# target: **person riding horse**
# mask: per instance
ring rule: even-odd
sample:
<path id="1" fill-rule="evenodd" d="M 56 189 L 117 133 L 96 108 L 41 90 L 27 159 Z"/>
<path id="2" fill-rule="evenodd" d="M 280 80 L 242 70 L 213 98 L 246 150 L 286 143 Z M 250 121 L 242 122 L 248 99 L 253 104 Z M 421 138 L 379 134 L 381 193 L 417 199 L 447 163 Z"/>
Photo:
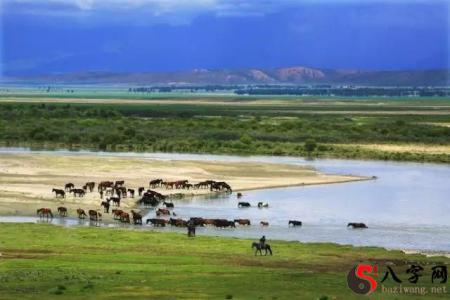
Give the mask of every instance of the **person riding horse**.
<path id="1" fill-rule="evenodd" d="M 261 248 L 265 249 L 263 248 L 265 248 L 265 244 L 266 240 L 265 236 L 263 236 L 260 238 L 260 242 Z"/>

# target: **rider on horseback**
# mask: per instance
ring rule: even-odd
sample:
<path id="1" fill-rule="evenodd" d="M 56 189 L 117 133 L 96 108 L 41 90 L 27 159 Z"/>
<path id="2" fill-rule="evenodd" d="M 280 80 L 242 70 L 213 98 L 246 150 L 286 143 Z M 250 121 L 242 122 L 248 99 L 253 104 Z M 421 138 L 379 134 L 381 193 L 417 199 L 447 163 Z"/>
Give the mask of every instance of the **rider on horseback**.
<path id="1" fill-rule="evenodd" d="M 262 249 L 266 248 L 265 247 L 265 244 L 266 240 L 265 236 L 262 236 L 262 238 L 260 238 L 260 244 Z"/>

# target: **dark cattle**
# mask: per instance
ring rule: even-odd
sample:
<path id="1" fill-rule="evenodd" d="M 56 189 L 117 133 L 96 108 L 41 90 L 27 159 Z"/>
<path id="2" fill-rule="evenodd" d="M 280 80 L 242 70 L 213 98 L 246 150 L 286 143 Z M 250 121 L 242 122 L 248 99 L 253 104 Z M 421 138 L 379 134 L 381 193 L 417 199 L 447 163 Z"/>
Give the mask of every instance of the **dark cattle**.
<path id="1" fill-rule="evenodd" d="M 238 207 L 251 207 L 250 203 L 246 202 L 239 202 L 238 205 Z"/>
<path id="2" fill-rule="evenodd" d="M 251 225 L 250 220 L 246 219 L 235 219 L 234 222 L 239 224 L 240 225 Z"/>
<path id="3" fill-rule="evenodd" d="M 86 215 L 85 211 L 83 209 L 79 208 L 76 210 L 79 220 L 80 219 L 84 219 Z"/>
<path id="4" fill-rule="evenodd" d="M 66 217 L 67 215 L 67 208 L 65 207 L 58 207 L 57 209 L 60 216 L 61 217 Z"/>
<path id="5" fill-rule="evenodd" d="M 68 191 L 69 191 L 74 188 L 74 184 L 72 183 L 69 183 L 65 184 L 65 190 Z"/>
<path id="6" fill-rule="evenodd" d="M 65 191 L 61 189 L 54 189 L 56 188 L 52 189 L 52 193 L 53 192 L 55 193 L 55 197 L 60 197 L 65 198 Z"/>
<path id="7" fill-rule="evenodd" d="M 163 202 L 163 204 L 164 204 L 166 208 L 174 208 L 174 204 L 170 202 Z"/>
<path id="8" fill-rule="evenodd" d="M 84 197 L 85 193 L 86 192 L 82 189 L 72 189 L 71 188 L 70 193 L 73 193 L 73 195 L 75 198 L 78 194 L 78 197 Z"/>
<path id="9" fill-rule="evenodd" d="M 128 193 L 129 193 L 131 198 L 134 198 L 135 192 L 135 190 L 133 189 L 128 189 Z"/>
<path id="10" fill-rule="evenodd" d="M 301 221 L 293 220 L 289 220 L 288 224 L 289 226 L 291 225 L 295 227 L 296 226 L 302 226 L 302 222 Z"/>
<path id="11" fill-rule="evenodd" d="M 159 219 L 153 218 L 152 219 L 148 219 L 146 220 L 146 224 L 147 224 L 151 223 L 154 227 L 155 226 L 165 227 L 165 226 L 167 222 L 167 221 L 163 219 Z"/>
<path id="12" fill-rule="evenodd" d="M 49 218 L 53 218 L 53 215 L 51 209 L 47 208 L 41 208 L 37 210 L 37 216 L 38 214 L 40 218 L 44 218 L 44 217 L 48 219 Z"/>
<path id="13" fill-rule="evenodd" d="M 269 226 L 269 222 L 263 221 L 261 221 L 260 224 L 262 226 Z"/>
<path id="14" fill-rule="evenodd" d="M 369 228 L 363 223 L 348 223 L 347 227 L 358 228 L 364 229 L 365 228 Z"/>
<path id="15" fill-rule="evenodd" d="M 91 221 L 97 221 L 101 220 L 102 216 L 103 215 L 99 212 L 94 210 L 89 210 L 88 213 Z"/>
<path id="16" fill-rule="evenodd" d="M 165 215 L 170 215 L 170 211 L 167 209 L 159 208 L 156 212 L 157 217 L 158 216 Z"/>
<path id="17" fill-rule="evenodd" d="M 102 201 L 101 204 L 101 206 L 105 207 L 104 208 L 104 213 L 109 213 L 110 203 L 109 201 Z"/>
<path id="18" fill-rule="evenodd" d="M 131 210 L 133 221 L 134 224 L 137 225 L 142 225 L 142 215 L 138 213 L 133 210 Z"/>

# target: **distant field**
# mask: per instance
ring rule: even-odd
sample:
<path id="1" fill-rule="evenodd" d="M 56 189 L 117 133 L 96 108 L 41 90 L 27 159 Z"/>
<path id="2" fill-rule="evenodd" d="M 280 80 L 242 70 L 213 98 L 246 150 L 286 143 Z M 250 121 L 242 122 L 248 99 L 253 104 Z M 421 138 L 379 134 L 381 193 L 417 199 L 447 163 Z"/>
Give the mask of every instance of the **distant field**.
<path id="1" fill-rule="evenodd" d="M 20 95 L 0 95 L 0 144 L 7 146 L 21 145 L 43 148 L 99 149 L 113 151 L 146 151 L 247 154 L 284 155 L 417 161 L 450 162 L 448 147 L 450 143 L 450 99 L 439 98 L 421 99 L 392 99 L 378 98 L 356 99 L 248 97 L 227 96 L 183 97 L 141 99 L 109 98 L 102 94 L 95 98 L 54 97 L 50 95 L 27 97 Z M 437 151 L 423 151 L 429 144 Z M 422 149 L 410 145 L 423 145 Z M 376 147 L 366 145 L 385 145 Z"/>
<path id="2" fill-rule="evenodd" d="M 399 251 L 388 251 L 380 248 L 343 246 L 332 244 L 304 244 L 296 242 L 268 241 L 273 249 L 274 256 L 254 256 L 250 246 L 252 241 L 232 238 L 198 236 L 190 239 L 183 234 L 133 230 L 94 228 L 67 228 L 43 224 L 12 224 L 2 223 L 0 227 L 0 299 L 243 299 L 268 299 L 272 300 L 293 299 L 362 299 L 347 287 L 346 277 L 351 268 L 360 263 L 378 264 L 379 270 L 378 283 L 389 265 L 403 281 L 402 286 L 425 288 L 429 290 L 433 287 L 447 287 L 447 293 L 427 294 L 427 299 L 448 299 L 448 283 L 444 284 L 431 283 L 431 267 L 450 263 L 450 259 L 443 257 L 427 257 L 420 255 L 407 255 Z M 379 286 L 370 299 L 417 299 L 418 295 L 382 293 Z M 410 283 L 407 279 L 412 275 L 405 272 L 412 264 L 423 266 L 424 271 L 417 284 Z M 390 287 L 399 285 L 390 278 L 383 284 Z"/>

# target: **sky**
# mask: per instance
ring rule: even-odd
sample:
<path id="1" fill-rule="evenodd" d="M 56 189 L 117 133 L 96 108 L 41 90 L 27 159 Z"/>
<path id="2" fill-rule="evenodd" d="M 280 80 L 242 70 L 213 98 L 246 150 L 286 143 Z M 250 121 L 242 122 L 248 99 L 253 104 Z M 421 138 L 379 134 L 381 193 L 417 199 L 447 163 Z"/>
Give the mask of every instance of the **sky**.
<path id="1" fill-rule="evenodd" d="M 99 72 L 162 72 L 203 68 L 212 69 L 273 68 L 291 66 L 302 66 L 335 69 L 390 70 L 440 69 L 449 67 L 450 55 L 449 45 L 450 33 L 449 24 L 450 0 L 272 0 L 46 0 L 0 0 L 0 76 L 20 76 L 94 71 Z"/>

